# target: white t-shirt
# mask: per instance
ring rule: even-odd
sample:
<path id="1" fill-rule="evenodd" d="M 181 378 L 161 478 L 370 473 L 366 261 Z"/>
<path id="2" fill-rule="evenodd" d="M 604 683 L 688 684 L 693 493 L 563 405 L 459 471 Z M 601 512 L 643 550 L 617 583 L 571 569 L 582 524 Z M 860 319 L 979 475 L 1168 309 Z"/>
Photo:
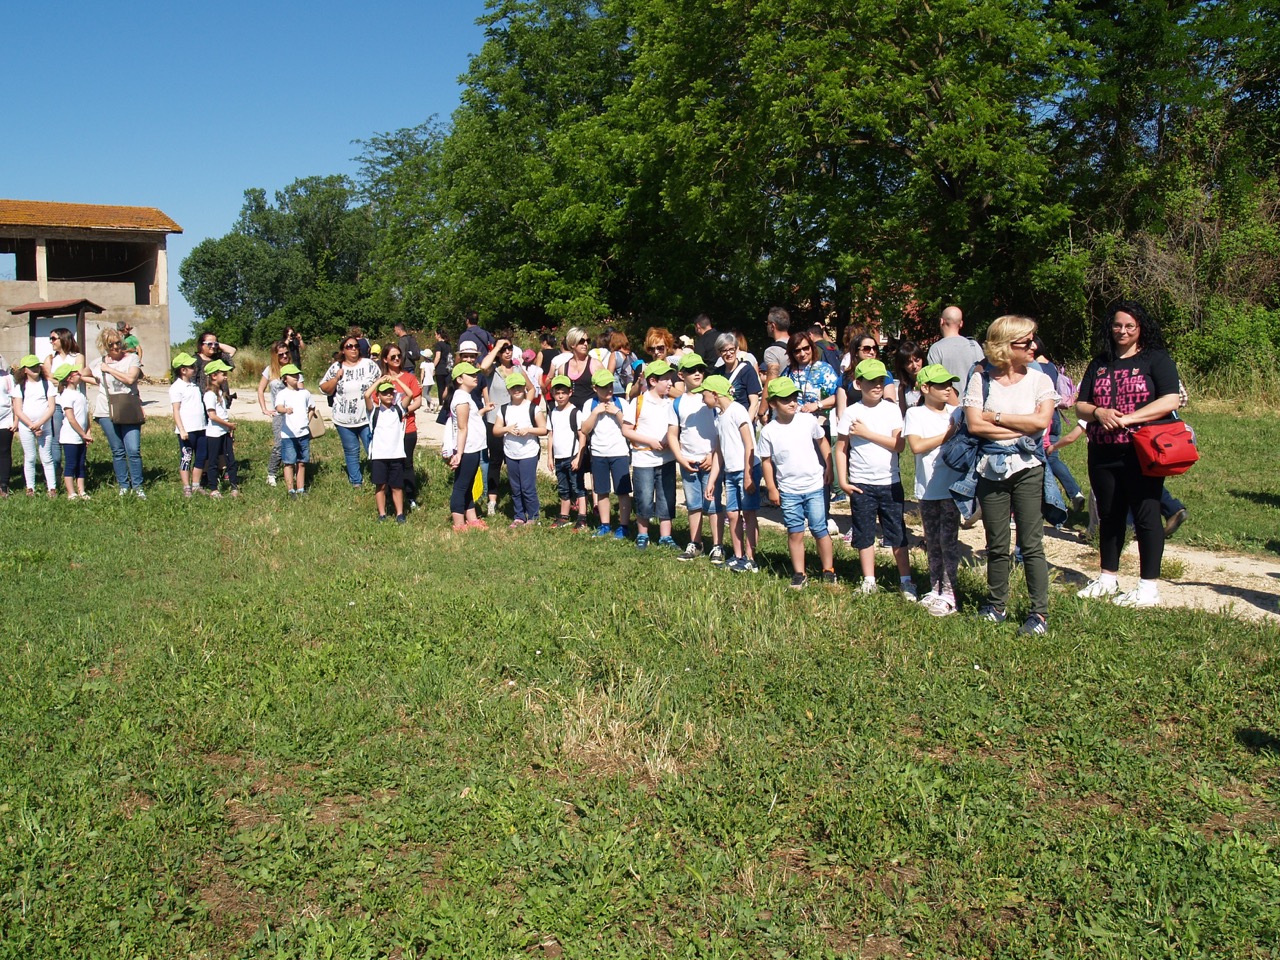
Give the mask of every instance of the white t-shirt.
<path id="1" fill-rule="evenodd" d="M 469 391 L 459 389 L 454 392 L 450 406 L 451 412 L 455 420 L 467 417 L 466 445 L 462 452 L 468 454 L 484 450 L 488 446 L 484 422 Z"/>
<path id="2" fill-rule="evenodd" d="M 364 394 L 381 375 L 381 371 L 377 363 L 366 358 L 349 367 L 338 362 L 332 363 L 322 378 L 325 383 L 341 373 L 335 389 L 332 419 L 335 425 L 351 428 L 363 426 L 369 423 Z"/>
<path id="3" fill-rule="evenodd" d="M 580 412 L 574 417 L 576 410 L 572 403 L 568 403 L 563 411 L 553 406 L 548 413 L 547 420 L 551 433 L 553 459 L 559 460 L 571 457 L 577 452 L 576 433 L 573 429 L 573 422 L 575 418 L 579 424 L 585 421 L 587 414 Z"/>
<path id="4" fill-rule="evenodd" d="M 541 367 L 535 364 L 528 364 L 524 366 L 526 374 L 532 382 L 533 386 L 533 394 L 535 401 L 539 399 L 543 396 L 542 380 L 543 380 L 544 372 Z"/>
<path id="5" fill-rule="evenodd" d="M 629 446 L 621 432 L 621 418 L 603 412 L 598 415 L 590 437 L 592 456 L 603 457 L 626 457 L 629 453 Z M 598 398 L 594 397 L 585 405 L 580 417 L 582 422 L 589 418 L 599 404 Z M 625 413 L 625 404 L 614 403 Z"/>
<path id="6" fill-rule="evenodd" d="M 98 381 L 99 389 L 94 404 L 92 415 L 95 419 L 110 417 L 108 394 L 116 395 L 135 392 L 136 383 L 132 386 L 126 385 L 115 378 L 102 372 L 102 364 L 106 363 L 122 372 L 127 372 L 140 367 L 141 363 L 136 353 L 125 354 L 118 362 L 112 363 L 105 357 L 90 363 L 90 370 Z"/>
<path id="7" fill-rule="evenodd" d="M 207 417 L 198 385 L 193 381 L 178 379 L 171 384 L 169 392 L 170 405 L 179 404 L 179 416 L 183 428 L 189 433 L 203 431 L 207 425 Z M 175 423 L 175 434 L 180 434 L 177 423 Z"/>
<path id="8" fill-rule="evenodd" d="M 1042 371 L 1029 367 L 1023 378 L 1011 386 L 1002 385 L 994 379 L 990 380 L 986 404 L 982 399 L 982 371 L 975 371 L 969 382 L 964 395 L 963 406 L 1005 414 L 1022 415 L 1033 414 L 1041 402 L 1050 398 L 1056 403 L 1059 398 L 1054 382 Z M 1040 461 L 1033 455 L 1020 453 L 1011 456 L 1004 477 L 1038 466 Z M 983 455 L 978 458 L 977 470 L 980 475 L 992 480 L 1001 478 L 990 467 L 990 456 Z M 995 441 L 1003 446 L 1012 446 L 1018 441 L 1014 439 Z M 1045 431 L 1041 431 L 1032 438 L 1042 443 Z"/>
<path id="9" fill-rule="evenodd" d="M 825 466 L 814 443 L 825 436 L 824 426 L 813 414 L 798 411 L 790 423 L 784 424 L 775 419 L 761 429 L 757 448 L 760 458 L 770 458 L 774 468 L 775 482 L 780 492 L 790 494 L 807 494 L 822 488 L 824 483 Z"/>
<path id="10" fill-rule="evenodd" d="M 630 425 L 643 437 L 655 439 L 665 439 L 672 405 L 670 398 L 659 398 L 646 390 L 633 401 L 624 405 L 624 422 Z M 674 460 L 674 453 L 668 449 L 657 451 L 645 446 L 633 446 L 632 451 L 632 465 L 640 468 L 657 467 Z"/>
<path id="11" fill-rule="evenodd" d="M 229 420 L 229 412 L 221 391 L 207 390 L 203 396 L 203 402 L 207 413 L 215 414 L 222 420 Z M 217 438 L 227 435 L 228 430 L 220 424 L 215 422 L 210 414 L 206 428 L 206 436 L 210 438 Z"/>
<path id="12" fill-rule="evenodd" d="M 57 391 L 52 381 L 44 380 L 43 388 L 40 380 L 30 381 L 23 371 L 21 380 L 14 383 L 11 394 L 12 398 L 21 399 L 23 414 L 29 420 L 39 420 L 49 409 L 51 403 L 56 403 Z M 19 430 L 31 432 L 26 425 L 19 423 Z M 50 429 L 47 423 L 41 430 L 46 433 Z"/>
<path id="13" fill-rule="evenodd" d="M 540 437 L 535 436 L 514 436 L 506 432 L 503 436 L 503 449 L 505 460 L 522 460 L 539 457 L 541 451 Z M 505 426 L 532 428 L 536 426 L 534 415 L 534 405 L 527 399 L 519 405 L 512 403 L 508 404 L 505 411 Z"/>
<path id="14" fill-rule="evenodd" d="M 744 471 L 745 448 L 741 433 L 741 426 L 745 424 L 750 430 L 750 422 L 746 409 L 736 403 L 731 403 L 726 410 L 720 413 L 716 420 L 719 449 L 725 473 Z M 758 454 L 752 457 L 753 466 L 758 460 Z"/>
<path id="15" fill-rule="evenodd" d="M 701 395 L 685 393 L 673 399 L 667 424 L 677 426 L 681 451 L 687 459 L 698 460 L 706 457 L 713 449 L 716 438 L 716 411 L 705 404 Z"/>
<path id="16" fill-rule="evenodd" d="M 903 435 L 909 438 L 913 436 L 926 440 L 945 434 L 952 423 L 959 423 L 962 413 L 960 408 L 944 406 L 942 410 L 935 411 L 926 406 L 908 408 L 904 421 Z M 935 476 L 934 466 L 941 452 L 942 444 L 924 454 L 915 454 L 915 472 L 914 495 L 916 499 L 933 501 L 950 499 L 950 494 L 943 480 L 943 475 Z"/>
<path id="17" fill-rule="evenodd" d="M 368 448 L 369 460 L 403 460 L 405 456 L 404 444 L 405 424 L 405 414 L 403 408 L 397 402 L 388 407 L 378 402 L 369 414 L 372 431 Z"/>
<path id="18" fill-rule="evenodd" d="M 849 483 L 882 486 L 900 482 L 898 454 L 870 440 L 848 436 Z M 890 437 L 894 431 L 902 431 L 903 418 L 896 402 L 882 400 L 873 407 L 868 407 L 861 402 L 849 406 L 837 429 L 839 436 L 848 435 L 855 422 L 860 422 L 875 433 Z"/>
<path id="19" fill-rule="evenodd" d="M 278 392 L 276 405 L 290 408 L 294 412 L 282 415 L 281 438 L 298 438 L 310 436 L 309 419 L 309 410 L 315 405 L 310 392 L 302 388 L 293 389 L 285 387 Z"/>
<path id="20" fill-rule="evenodd" d="M 65 387 L 58 398 L 58 405 L 64 409 L 64 421 L 59 431 L 58 439 L 60 444 L 81 445 L 85 442 L 81 435 L 77 433 L 71 423 L 73 418 L 87 431 L 89 422 L 88 411 L 88 403 L 86 398 L 77 388 Z"/>
<path id="21" fill-rule="evenodd" d="M 262 378 L 269 382 L 265 392 L 268 410 L 274 416 L 277 399 L 280 392 L 285 389 L 283 376 L 272 377 L 271 370 L 269 366 L 262 371 Z M 300 385 L 303 381 L 303 376 L 299 373 L 298 378 Z"/>

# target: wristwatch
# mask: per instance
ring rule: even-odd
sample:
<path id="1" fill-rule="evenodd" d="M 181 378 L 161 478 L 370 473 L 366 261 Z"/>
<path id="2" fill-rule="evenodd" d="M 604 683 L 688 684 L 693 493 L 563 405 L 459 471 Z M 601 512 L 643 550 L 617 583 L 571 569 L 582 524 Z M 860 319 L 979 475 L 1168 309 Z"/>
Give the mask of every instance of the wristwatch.
<path id="1" fill-rule="evenodd" d="M 998 425 L 1001 423 L 1001 416 L 1002 416 L 1001 412 L 997 411 L 994 418 L 994 423 Z"/>

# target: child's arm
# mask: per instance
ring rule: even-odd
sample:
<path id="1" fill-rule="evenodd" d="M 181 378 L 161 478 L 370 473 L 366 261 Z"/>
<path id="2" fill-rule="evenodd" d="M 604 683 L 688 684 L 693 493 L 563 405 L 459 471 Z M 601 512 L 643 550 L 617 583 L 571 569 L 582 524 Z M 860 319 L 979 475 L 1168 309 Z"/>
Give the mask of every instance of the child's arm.
<path id="1" fill-rule="evenodd" d="M 916 455 L 926 454 L 939 447 L 953 436 L 956 432 L 958 424 L 953 420 L 945 433 L 932 437 L 927 438 L 914 434 L 907 435 L 905 439 L 912 453 Z"/>
<path id="2" fill-rule="evenodd" d="M 861 493 L 861 489 L 856 487 L 848 480 L 848 453 L 849 445 L 848 434 L 838 434 L 834 457 L 839 485 L 846 493 Z"/>
<path id="3" fill-rule="evenodd" d="M 178 401 L 172 404 L 172 414 L 180 437 L 183 441 L 189 439 L 187 431 L 181 417 L 180 412 L 181 405 Z"/>
<path id="4" fill-rule="evenodd" d="M 756 486 L 752 464 L 754 457 L 754 437 L 749 422 L 745 422 L 740 425 L 739 430 L 743 440 L 744 471 L 743 488 L 744 492 L 748 494 L 755 492 Z"/>
<path id="5" fill-rule="evenodd" d="M 1086 431 L 1083 422 L 1078 421 L 1076 427 L 1067 434 L 1061 436 L 1058 441 L 1052 444 L 1047 448 L 1050 453 L 1055 452 L 1075 442 Z"/>
<path id="6" fill-rule="evenodd" d="M 530 436 L 542 437 L 548 435 L 550 429 L 547 425 L 545 412 L 539 407 L 534 408 L 534 425 L 529 432 Z"/>
<path id="7" fill-rule="evenodd" d="M 767 501 L 772 505 L 776 507 L 780 505 L 780 495 L 776 485 L 774 469 L 771 457 L 761 457 L 763 481 L 765 485 Z"/>
<path id="8" fill-rule="evenodd" d="M 69 420 L 76 434 L 81 437 L 86 445 L 91 443 L 93 439 L 88 429 L 81 426 L 78 416 L 75 415 L 75 407 L 69 407 L 65 419 Z"/>
<path id="9" fill-rule="evenodd" d="M 469 413 L 462 410 L 467 404 L 461 404 L 455 411 L 456 430 L 455 451 L 449 462 L 451 468 L 458 468 L 465 448 L 467 434 L 469 426 Z"/>
<path id="10" fill-rule="evenodd" d="M 850 435 L 866 440 L 882 447 L 892 452 L 900 452 L 904 449 L 905 443 L 902 433 L 901 428 L 895 430 L 889 435 L 882 434 L 872 431 L 861 421 L 855 420 L 850 429 Z"/>
<path id="11" fill-rule="evenodd" d="M 287 406 L 282 402 L 276 404 L 275 411 L 276 413 L 288 415 L 292 414 L 294 411 L 292 407 Z"/>
<path id="12" fill-rule="evenodd" d="M 710 464 L 708 472 L 707 486 L 713 490 L 722 470 L 722 461 L 717 447 L 713 446 L 713 450 L 709 456 Z"/>
<path id="13" fill-rule="evenodd" d="M 830 485 L 832 478 L 831 447 L 829 439 L 825 436 L 825 430 L 821 437 L 814 441 L 818 453 L 824 465 L 824 485 Z"/>

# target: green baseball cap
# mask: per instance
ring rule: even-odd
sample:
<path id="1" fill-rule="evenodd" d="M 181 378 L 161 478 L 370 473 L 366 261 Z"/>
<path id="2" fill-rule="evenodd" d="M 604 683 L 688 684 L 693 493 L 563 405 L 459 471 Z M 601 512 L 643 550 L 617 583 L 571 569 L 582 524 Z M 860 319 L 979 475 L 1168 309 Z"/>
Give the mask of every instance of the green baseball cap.
<path id="1" fill-rule="evenodd" d="M 40 366 L 40 360 L 34 355 L 30 354 L 23 357 L 18 363 L 18 368 L 32 368 Z"/>
<path id="2" fill-rule="evenodd" d="M 505 378 L 504 383 L 508 390 L 518 388 L 523 389 L 527 389 L 528 385 L 524 375 L 517 372 L 509 375 Z"/>
<path id="3" fill-rule="evenodd" d="M 219 359 L 215 359 L 204 366 L 204 373 L 207 375 L 219 372 L 226 372 L 233 369 L 230 365 Z"/>
<path id="4" fill-rule="evenodd" d="M 280 376 L 291 375 L 297 376 L 301 375 L 301 371 L 295 364 L 289 363 L 280 368 Z"/>
<path id="5" fill-rule="evenodd" d="M 700 355 L 690 352 L 683 355 L 680 359 L 678 365 L 678 370 L 682 371 L 686 371 L 696 367 L 700 367 L 707 368 L 708 366 Z"/>
<path id="6" fill-rule="evenodd" d="M 600 369 L 593 374 L 591 380 L 593 386 L 597 387 L 612 386 L 614 382 L 614 375 L 606 369 Z"/>
<path id="7" fill-rule="evenodd" d="M 67 378 L 75 369 L 71 364 L 63 363 L 54 369 L 52 375 L 55 380 L 61 381 Z"/>
<path id="8" fill-rule="evenodd" d="M 473 365 L 465 361 L 456 364 L 453 366 L 451 375 L 454 380 L 463 375 L 477 375 L 480 371 Z"/>
<path id="9" fill-rule="evenodd" d="M 882 361 L 875 359 L 868 359 L 860 362 L 855 369 L 855 378 L 867 381 L 886 377 L 888 371 Z"/>
<path id="10" fill-rule="evenodd" d="M 573 383 L 566 375 L 559 375 L 551 379 L 550 384 L 551 389 L 554 389 L 558 387 L 563 387 L 572 391 Z"/>
<path id="11" fill-rule="evenodd" d="M 173 368 L 190 367 L 196 366 L 196 358 L 184 352 L 174 355 L 171 365 Z"/>
<path id="12" fill-rule="evenodd" d="M 932 384 L 945 384 L 959 381 L 959 376 L 952 374 L 941 364 L 931 364 L 922 368 L 917 375 L 917 385 Z"/>
<path id="13" fill-rule="evenodd" d="M 376 389 L 376 393 L 384 393 L 392 391 L 395 389 L 393 384 L 387 382 L 379 383 Z"/>
<path id="14" fill-rule="evenodd" d="M 733 394 L 732 386 L 727 378 L 717 374 L 706 377 L 702 385 L 702 392 L 710 392 L 719 396 L 727 397 L 731 397 Z"/>
<path id="15" fill-rule="evenodd" d="M 645 366 L 643 374 L 646 379 L 650 377 L 664 377 L 671 373 L 673 368 L 664 360 L 655 360 Z"/>
<path id="16" fill-rule="evenodd" d="M 768 385 L 767 392 L 767 398 L 788 398 L 800 392 L 799 388 L 791 378 L 786 376 L 781 376 L 771 379 Z"/>

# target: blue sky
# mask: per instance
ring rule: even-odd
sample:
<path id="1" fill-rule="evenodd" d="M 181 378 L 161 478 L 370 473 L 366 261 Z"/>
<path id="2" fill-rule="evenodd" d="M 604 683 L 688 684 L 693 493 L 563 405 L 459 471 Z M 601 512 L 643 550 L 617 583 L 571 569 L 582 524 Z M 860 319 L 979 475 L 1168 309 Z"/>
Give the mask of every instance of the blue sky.
<path id="1" fill-rule="evenodd" d="M 184 339 L 195 316 L 178 291 L 177 265 L 201 239 L 226 233 L 237 217 L 246 188 L 263 187 L 270 195 L 298 177 L 355 172 L 356 139 L 420 123 L 434 114 L 446 121 L 460 99 L 458 79 L 483 44 L 483 31 L 474 21 L 484 13 L 484 0 L 367 0 L 361 3 L 220 0 L 216 3 L 46 1 L 9 4 L 4 17 L 9 81 L 0 123 L 8 140 L 0 160 L 0 198 L 155 206 L 182 225 L 184 234 L 170 237 L 171 326 L 175 339 Z"/>

